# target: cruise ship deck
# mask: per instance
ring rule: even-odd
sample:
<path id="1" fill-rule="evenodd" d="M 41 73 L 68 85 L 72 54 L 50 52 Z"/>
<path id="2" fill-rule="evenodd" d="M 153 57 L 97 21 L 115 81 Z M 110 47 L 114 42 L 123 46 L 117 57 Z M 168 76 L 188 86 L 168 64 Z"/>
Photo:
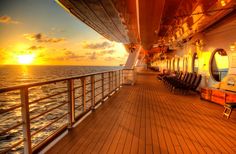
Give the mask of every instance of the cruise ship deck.
<path id="1" fill-rule="evenodd" d="M 137 83 L 133 86 L 123 86 L 122 89 L 92 113 L 75 128 L 70 130 L 68 134 L 49 150 L 47 153 L 135 153 L 236 153 L 236 111 L 232 112 L 230 119 L 222 118 L 223 106 L 208 102 L 200 99 L 198 94 L 194 93 L 189 93 L 188 95 L 174 94 L 169 91 L 162 82 L 157 80 L 154 74 L 148 73 L 139 73 L 137 76 Z"/>

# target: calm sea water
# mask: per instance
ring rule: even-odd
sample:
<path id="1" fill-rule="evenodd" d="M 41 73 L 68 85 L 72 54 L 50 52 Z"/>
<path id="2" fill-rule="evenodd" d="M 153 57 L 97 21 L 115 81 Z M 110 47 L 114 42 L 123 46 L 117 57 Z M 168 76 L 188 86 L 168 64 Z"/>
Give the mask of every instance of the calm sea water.
<path id="1" fill-rule="evenodd" d="M 0 88 L 18 85 L 29 83 L 44 81 L 60 78 L 62 78 L 90 73 L 104 71 L 112 70 L 122 68 L 119 66 L 0 66 Z"/>
<path id="2" fill-rule="evenodd" d="M 0 66 L 0 88 L 1 88 L 19 85 L 62 78 L 80 75 L 89 73 L 112 70 L 116 69 L 120 69 L 122 67 L 112 67 L 90 66 Z M 68 122 L 68 118 L 69 117 L 65 116 L 56 122 L 48 126 L 51 123 L 60 117 L 67 114 L 68 108 L 67 99 L 67 93 L 63 93 L 63 94 L 48 98 L 38 102 L 29 105 L 30 117 L 30 124 L 32 140 L 32 145 L 35 146 L 47 137 L 54 131 L 64 125 Z M 13 107 L 20 105 L 20 94 L 19 90 L 0 94 L 0 133 L 14 126 L 20 125 L 10 131 L 0 134 L 0 153 L 12 146 L 16 144 L 23 139 L 22 128 L 22 120 L 21 109 L 20 107 L 10 111 L 7 110 Z M 29 102 L 65 91 L 67 86 L 67 82 L 60 82 L 56 84 L 51 84 L 34 87 L 29 89 Z M 82 106 L 82 98 L 78 96 L 80 96 L 82 92 L 81 88 L 75 89 L 75 97 L 77 98 L 75 101 L 75 115 L 77 116 L 82 113 L 84 109 Z M 14 147 L 10 153 L 22 153 L 23 144 L 19 144 L 15 148 Z M 90 94 L 88 93 L 86 98 L 86 105 L 85 109 L 91 107 Z M 75 86 L 81 86 L 81 81 L 79 80 L 75 80 Z M 95 93 L 100 93 L 102 89 L 96 89 Z M 85 87 L 87 91 L 90 91 L 90 87 L 89 85 Z M 100 99 L 101 97 L 99 94 L 95 99 Z M 95 78 L 99 79 L 101 76 L 96 76 Z M 45 113 L 43 117 L 38 115 Z M 102 83 L 97 82 L 95 86 L 100 84 Z M 88 82 L 91 81 L 87 77 Z M 103 88 L 108 89 L 108 86 Z M 53 112 L 46 112 L 51 110 Z"/>

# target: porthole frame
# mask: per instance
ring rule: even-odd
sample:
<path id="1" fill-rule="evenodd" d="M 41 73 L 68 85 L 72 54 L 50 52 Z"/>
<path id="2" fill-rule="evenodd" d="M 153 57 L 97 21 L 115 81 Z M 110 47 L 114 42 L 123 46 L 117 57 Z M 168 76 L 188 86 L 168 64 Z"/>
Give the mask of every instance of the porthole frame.
<path id="1" fill-rule="evenodd" d="M 223 80 L 218 81 L 214 78 L 213 74 L 213 70 L 212 63 L 215 55 L 219 50 L 223 50 L 227 53 L 228 59 L 228 71 L 226 75 L 227 77 L 229 70 L 229 65 L 230 67 L 229 61 L 230 63 L 229 59 L 228 52 L 222 48 L 218 48 L 214 50 L 211 54 L 210 60 L 209 63 L 209 70 L 210 76 L 214 82 L 218 82 L 219 83 Z"/>

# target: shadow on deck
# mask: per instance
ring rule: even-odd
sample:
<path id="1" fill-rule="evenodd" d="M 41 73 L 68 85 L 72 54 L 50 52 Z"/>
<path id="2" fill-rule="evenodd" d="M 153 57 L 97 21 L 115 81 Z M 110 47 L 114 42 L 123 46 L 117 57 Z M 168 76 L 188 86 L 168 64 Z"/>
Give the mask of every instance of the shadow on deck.
<path id="1" fill-rule="evenodd" d="M 135 86 L 124 86 L 120 91 L 91 114 L 75 128 L 70 131 L 67 135 L 48 151 L 48 153 L 136 153 L 222 153 L 236 153 L 236 110 L 231 115 L 231 119 L 222 118 L 223 107 L 216 104 L 200 100 L 198 95 L 191 93 L 185 96 L 170 93 L 162 83 L 156 79 L 154 74 L 138 74 L 137 83 Z"/>

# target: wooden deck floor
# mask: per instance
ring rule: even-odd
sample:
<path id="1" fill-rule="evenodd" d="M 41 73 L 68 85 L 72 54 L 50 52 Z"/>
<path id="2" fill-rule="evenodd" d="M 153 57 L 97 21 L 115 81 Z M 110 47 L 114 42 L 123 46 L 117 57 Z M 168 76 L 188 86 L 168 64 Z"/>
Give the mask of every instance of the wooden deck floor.
<path id="1" fill-rule="evenodd" d="M 223 107 L 212 103 L 200 100 L 198 95 L 194 94 L 190 94 L 185 96 L 170 93 L 160 81 L 156 80 L 154 75 L 139 74 L 136 86 L 124 86 L 121 91 L 114 96 L 86 118 L 86 119 L 70 132 L 52 148 L 47 153 L 119 153 L 206 153 L 236 153 L 236 111 L 233 111 L 231 119 L 222 118 Z"/>

